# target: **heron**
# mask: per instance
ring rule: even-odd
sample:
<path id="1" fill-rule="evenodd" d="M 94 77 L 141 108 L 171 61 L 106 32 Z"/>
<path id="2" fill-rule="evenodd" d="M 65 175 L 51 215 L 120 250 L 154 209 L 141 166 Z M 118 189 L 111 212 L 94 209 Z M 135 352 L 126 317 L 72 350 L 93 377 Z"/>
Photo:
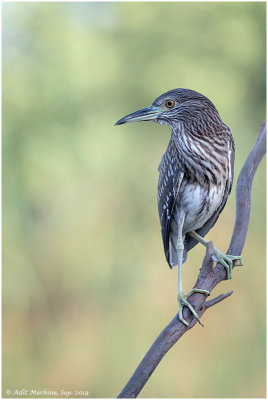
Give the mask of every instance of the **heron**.
<path id="1" fill-rule="evenodd" d="M 205 296 L 210 295 L 209 291 L 195 288 L 185 295 L 183 291 L 182 280 L 182 264 L 186 262 L 188 252 L 198 243 L 208 246 L 208 242 L 204 237 L 214 225 L 224 208 L 232 187 L 234 171 L 235 147 L 231 130 L 222 120 L 214 104 L 205 96 L 193 90 L 178 88 L 166 92 L 158 97 L 150 106 L 129 114 L 117 121 L 115 126 L 138 121 L 152 121 L 162 124 L 171 126 L 171 136 L 166 150 L 158 167 L 159 174 L 158 185 L 158 207 L 164 251 L 167 262 L 171 270 L 178 265 L 178 314 L 180 321 L 188 326 L 188 322 L 183 318 L 183 307 L 187 307 L 200 324 L 203 325 L 196 311 L 187 299 L 194 293 L 201 293 Z M 226 279 L 232 279 L 232 267 L 243 265 L 242 257 L 225 254 L 214 246 L 214 260 L 222 264 L 226 270 Z"/>

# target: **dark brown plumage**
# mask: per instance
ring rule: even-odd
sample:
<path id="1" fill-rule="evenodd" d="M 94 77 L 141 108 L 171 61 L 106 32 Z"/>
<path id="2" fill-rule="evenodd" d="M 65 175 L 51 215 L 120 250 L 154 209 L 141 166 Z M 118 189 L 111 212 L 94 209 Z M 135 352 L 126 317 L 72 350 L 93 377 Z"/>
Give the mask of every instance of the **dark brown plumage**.
<path id="1" fill-rule="evenodd" d="M 186 260 L 187 252 L 199 242 L 206 246 L 208 242 L 203 238 L 216 222 L 225 205 L 231 190 L 233 178 L 235 149 L 231 131 L 222 121 L 217 110 L 211 101 L 201 94 L 189 89 L 175 89 L 165 93 L 156 99 L 151 106 L 128 115 L 117 122 L 116 126 L 129 122 L 151 120 L 162 124 L 171 125 L 172 129 L 171 137 L 166 151 L 159 166 L 158 197 L 158 207 L 165 254 L 168 264 L 172 268 L 178 264 L 178 272 L 179 290 L 178 294 L 179 310 L 179 318 L 184 324 L 188 325 L 182 314 L 183 306 L 187 306 L 201 324 L 198 315 L 187 299 L 193 292 L 199 292 L 205 295 L 209 294 L 206 290 L 194 289 L 186 295 L 183 294 L 182 285 L 182 263 Z M 241 257 L 227 256 L 214 246 L 214 254 L 216 258 L 226 269 L 227 279 L 232 277 L 232 265 L 235 260 L 239 260 L 240 264 L 235 265 L 243 265 Z"/>
<path id="2" fill-rule="evenodd" d="M 194 91 L 185 89 L 175 89 L 160 96 L 152 105 L 158 106 L 166 99 L 173 98 L 178 105 L 178 109 L 170 119 L 169 115 L 160 116 L 156 121 L 161 123 L 163 121 L 172 125 L 172 132 L 170 142 L 159 166 L 158 197 L 158 206 L 165 254 L 170 267 L 177 265 L 176 245 L 177 241 L 176 222 L 180 210 L 184 210 L 186 214 L 183 232 L 184 236 L 184 262 L 188 251 L 198 243 L 196 239 L 191 237 L 186 233 L 194 230 L 203 237 L 213 227 L 225 205 L 232 186 L 234 163 L 234 143 L 230 129 L 223 123 L 214 105 L 204 96 Z M 199 198 L 199 207 L 193 211 L 193 202 L 195 192 Z M 189 213 L 191 217 L 191 223 L 186 224 Z"/>

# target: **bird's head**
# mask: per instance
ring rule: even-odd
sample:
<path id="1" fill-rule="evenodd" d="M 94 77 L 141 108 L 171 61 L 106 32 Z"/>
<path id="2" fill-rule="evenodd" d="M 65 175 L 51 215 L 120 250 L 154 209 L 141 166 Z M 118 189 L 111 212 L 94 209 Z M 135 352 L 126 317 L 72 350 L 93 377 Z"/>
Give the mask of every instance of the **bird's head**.
<path id="1" fill-rule="evenodd" d="M 205 116 L 203 115 L 212 116 L 219 118 L 218 112 L 212 102 L 206 97 L 199 93 L 192 90 L 179 88 L 181 89 L 174 89 L 167 92 L 158 97 L 152 104 L 152 105 L 130 114 L 117 121 L 115 125 L 121 125 L 121 124 L 139 121 L 152 121 L 167 125 L 173 125 L 177 123 L 190 121 L 200 118 Z"/>

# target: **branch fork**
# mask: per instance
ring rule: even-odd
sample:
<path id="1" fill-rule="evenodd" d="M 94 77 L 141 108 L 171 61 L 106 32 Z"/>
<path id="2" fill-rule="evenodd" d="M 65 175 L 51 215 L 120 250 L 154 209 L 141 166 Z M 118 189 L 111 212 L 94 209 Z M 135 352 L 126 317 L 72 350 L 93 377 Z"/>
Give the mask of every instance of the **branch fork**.
<path id="1" fill-rule="evenodd" d="M 227 254 L 239 256 L 241 255 L 247 235 L 250 213 L 251 195 L 251 188 L 253 179 L 258 166 L 263 157 L 266 152 L 266 124 L 264 121 L 260 128 L 257 140 L 242 168 L 237 181 L 236 190 L 236 216 L 235 223 L 231 240 Z M 184 307 L 183 313 L 183 317 L 189 322 L 189 326 L 184 325 L 179 319 L 177 314 L 159 335 L 148 351 L 128 382 L 117 398 L 136 398 L 161 360 L 172 346 L 179 340 L 181 336 L 195 326 L 197 321 L 188 308 Z M 209 242 L 207 246 L 206 252 L 201 269 L 194 287 L 195 288 L 206 290 L 210 292 L 222 281 L 226 278 L 226 270 L 221 264 L 217 263 L 215 267 L 212 259 L 213 251 L 213 243 Z M 210 300 L 206 300 L 207 295 L 200 293 L 194 293 L 189 297 L 189 301 L 195 309 L 200 317 L 208 309 L 219 303 L 232 295 L 233 290 L 225 294 L 222 294 Z"/>

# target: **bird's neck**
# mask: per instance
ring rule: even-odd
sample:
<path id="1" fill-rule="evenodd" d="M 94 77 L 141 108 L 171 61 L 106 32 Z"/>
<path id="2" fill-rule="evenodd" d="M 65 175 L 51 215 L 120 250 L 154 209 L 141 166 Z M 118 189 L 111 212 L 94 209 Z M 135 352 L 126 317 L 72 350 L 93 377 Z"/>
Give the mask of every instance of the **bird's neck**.
<path id="1" fill-rule="evenodd" d="M 206 135 L 204 131 L 199 134 L 199 129 L 192 129 L 195 127 L 182 123 L 172 127 L 171 141 L 175 146 L 178 153 L 178 157 L 186 174 L 190 180 L 197 181 L 200 183 L 207 181 L 214 184 L 222 183 L 222 179 L 227 179 L 229 166 L 228 149 L 228 141 L 224 140 L 224 137 L 217 136 L 213 131 L 213 129 Z"/>

